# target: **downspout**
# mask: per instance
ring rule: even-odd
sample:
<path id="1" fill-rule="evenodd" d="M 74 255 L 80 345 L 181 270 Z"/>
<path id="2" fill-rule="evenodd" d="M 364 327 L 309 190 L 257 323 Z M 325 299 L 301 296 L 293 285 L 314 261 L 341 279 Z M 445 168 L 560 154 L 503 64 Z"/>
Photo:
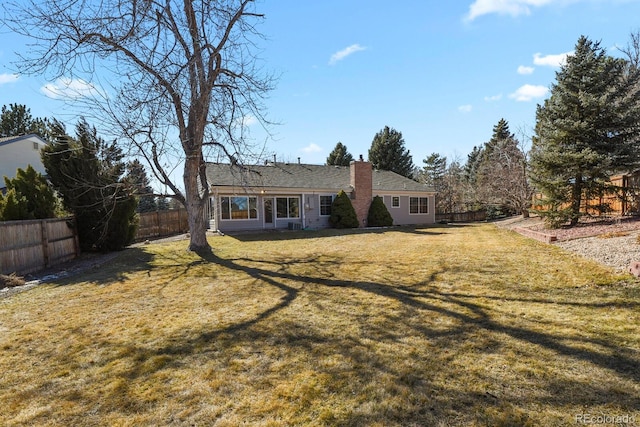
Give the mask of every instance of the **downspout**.
<path id="1" fill-rule="evenodd" d="M 306 196 L 303 192 L 302 195 L 302 204 L 301 209 L 302 229 L 305 229 L 306 227 L 306 223 L 305 225 L 306 219 L 306 212 L 307 202 L 305 202 L 306 198 Z"/>
<path id="2" fill-rule="evenodd" d="M 214 230 L 212 231 L 219 232 L 219 226 L 218 228 L 219 223 L 218 216 L 218 193 L 216 188 L 213 192 L 213 201 L 212 205 L 213 210 Z"/>

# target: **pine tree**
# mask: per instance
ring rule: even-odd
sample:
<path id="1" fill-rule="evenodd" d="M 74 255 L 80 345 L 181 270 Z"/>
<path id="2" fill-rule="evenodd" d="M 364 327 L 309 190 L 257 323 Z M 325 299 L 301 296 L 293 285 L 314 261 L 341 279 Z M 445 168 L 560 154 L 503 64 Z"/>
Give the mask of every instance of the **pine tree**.
<path id="1" fill-rule="evenodd" d="M 58 123 L 56 131 L 58 138 L 43 150 L 42 159 L 51 182 L 60 194 L 65 207 L 75 215 L 78 226 L 78 234 L 81 248 L 86 251 L 96 250 L 101 251 L 115 250 L 123 248 L 133 240 L 137 224 L 135 215 L 136 203 L 134 195 L 122 177 L 125 170 L 122 153 L 114 143 L 108 144 L 98 136 L 95 127 L 92 127 L 82 118 L 76 126 L 76 139 L 67 135 L 62 125 Z"/>
<path id="2" fill-rule="evenodd" d="M 5 220 L 24 220 L 54 218 L 57 204 L 55 194 L 45 178 L 29 164 L 25 170 L 18 167 L 16 177 L 12 179 L 5 178 L 5 184 L 8 192 L 5 198 L 0 194 L 0 219 Z"/>
<path id="3" fill-rule="evenodd" d="M 28 210 L 27 206 L 28 202 L 25 196 L 17 193 L 15 189 L 12 189 L 7 191 L 4 195 L 0 194 L 0 221 L 11 221 L 28 219 Z"/>
<path id="4" fill-rule="evenodd" d="M 437 153 L 431 153 L 428 157 L 423 160 L 424 166 L 421 175 L 423 179 L 422 180 L 425 184 L 432 187 L 437 191 L 441 191 L 444 177 L 447 169 L 447 158 Z"/>
<path id="5" fill-rule="evenodd" d="M 629 171 L 638 165 L 640 135 L 637 122 L 640 102 L 640 78 L 637 70 L 628 71 L 626 61 L 608 56 L 602 47 L 583 36 L 578 41 L 573 55 L 568 56 L 567 61 L 556 75 L 556 83 L 552 86 L 551 95 L 537 110 L 536 134 L 533 140 L 531 160 L 532 181 L 545 198 L 544 202 L 549 209 L 539 212 L 553 225 L 559 225 L 565 222 L 575 225 L 583 213 L 581 209 L 583 198 L 592 198 L 610 191 L 609 177 L 616 173 Z M 605 211 L 607 206 L 599 206 L 600 211 Z"/>
<path id="6" fill-rule="evenodd" d="M 333 150 L 329 155 L 326 161 L 326 165 L 345 166 L 349 166 L 351 161 L 353 161 L 353 156 L 348 152 L 347 147 L 340 142 L 338 142 Z"/>
<path id="7" fill-rule="evenodd" d="M 329 220 L 330 224 L 335 228 L 341 229 L 344 228 L 355 228 L 359 227 L 359 222 L 354 208 L 349 197 L 342 189 L 337 195 L 332 204 L 331 213 Z"/>
<path id="8" fill-rule="evenodd" d="M 412 178 L 414 171 L 414 167 L 412 157 L 409 150 L 405 148 L 404 141 L 401 132 L 386 126 L 374 136 L 371 147 L 368 153 L 368 159 L 372 164 L 375 169 L 392 171 L 408 178 Z"/>
<path id="9" fill-rule="evenodd" d="M 3 105 L 0 112 L 0 137 L 9 137 L 34 133 L 44 138 L 48 138 L 48 123 L 47 119 L 33 118 L 29 108 L 21 104 L 9 104 L 9 106 Z"/>
<path id="10" fill-rule="evenodd" d="M 373 199 L 369 208 L 367 219 L 367 226 L 376 227 L 387 227 L 393 225 L 393 219 L 386 206 L 381 196 L 375 196 Z"/>
<path id="11" fill-rule="evenodd" d="M 139 160 L 136 159 L 128 163 L 127 168 L 127 179 L 134 190 L 136 195 L 138 198 L 138 204 L 137 211 L 141 213 L 146 212 L 153 212 L 158 210 L 158 205 L 151 186 L 150 181 L 142 164 Z"/>
<path id="12" fill-rule="evenodd" d="M 519 143 L 514 134 L 510 132 L 508 122 L 502 118 L 494 127 L 492 138 L 485 143 L 480 153 L 475 172 L 475 193 L 478 199 L 483 206 L 496 208 L 505 213 L 521 213 L 527 216 L 532 194 L 526 172 L 526 155 L 520 148 Z"/>

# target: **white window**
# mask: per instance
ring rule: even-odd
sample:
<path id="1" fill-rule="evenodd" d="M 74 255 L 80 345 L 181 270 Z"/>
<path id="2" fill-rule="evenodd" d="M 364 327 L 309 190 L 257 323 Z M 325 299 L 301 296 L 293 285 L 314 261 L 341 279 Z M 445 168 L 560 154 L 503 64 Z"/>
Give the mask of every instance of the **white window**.
<path id="1" fill-rule="evenodd" d="M 331 196 L 322 196 L 321 194 L 320 199 L 320 215 L 323 216 L 330 216 L 331 214 L 331 209 L 333 201 L 333 197 Z"/>
<path id="2" fill-rule="evenodd" d="M 276 206 L 277 218 L 300 218 L 299 203 L 299 197 L 277 197 L 276 200 Z"/>
<path id="3" fill-rule="evenodd" d="M 396 208 L 400 207 L 400 197 L 398 196 L 392 196 L 392 208 Z"/>
<path id="4" fill-rule="evenodd" d="M 231 197 L 221 197 L 221 218 L 224 220 L 236 220 L 257 219 L 257 197 L 237 196 Z"/>
<path id="5" fill-rule="evenodd" d="M 409 197 L 409 214 L 428 214 L 428 197 Z"/>

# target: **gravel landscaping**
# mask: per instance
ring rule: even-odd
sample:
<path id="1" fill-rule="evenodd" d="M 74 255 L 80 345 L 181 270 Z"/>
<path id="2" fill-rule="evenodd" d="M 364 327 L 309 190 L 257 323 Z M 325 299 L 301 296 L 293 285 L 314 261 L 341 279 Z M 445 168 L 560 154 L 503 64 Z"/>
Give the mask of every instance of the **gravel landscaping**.
<path id="1" fill-rule="evenodd" d="M 551 230 L 546 228 L 539 217 L 526 218 L 515 218 L 504 220 L 497 223 L 498 226 L 515 230 L 519 228 L 529 229 L 555 236 L 557 240 L 553 244 L 575 253 L 586 258 L 592 259 L 602 264 L 613 268 L 618 271 L 626 271 L 632 261 L 640 261 L 640 219 L 634 217 L 601 221 L 584 222 L 574 227 Z"/>

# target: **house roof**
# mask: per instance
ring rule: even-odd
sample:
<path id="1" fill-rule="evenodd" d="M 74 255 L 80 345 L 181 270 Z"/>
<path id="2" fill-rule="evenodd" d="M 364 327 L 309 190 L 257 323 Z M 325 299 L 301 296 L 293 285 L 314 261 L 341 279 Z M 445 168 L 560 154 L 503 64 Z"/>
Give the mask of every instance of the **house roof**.
<path id="1" fill-rule="evenodd" d="M 26 135 L 12 136 L 4 137 L 0 137 L 0 146 L 1 146 L 27 139 L 34 138 L 38 139 L 42 144 L 46 144 L 48 143 L 39 136 L 40 135 L 34 134 L 24 134 Z"/>
<path id="2" fill-rule="evenodd" d="M 216 163 L 207 163 L 207 178 L 211 186 L 218 188 L 223 187 L 273 188 L 336 191 L 343 190 L 347 192 L 352 190 L 350 183 L 350 168 L 346 166 L 316 165 L 293 163 L 270 163 L 266 165 L 244 166 Z M 374 192 L 390 191 L 395 192 L 435 192 L 432 188 L 390 171 L 372 170 L 372 188 Z"/>

